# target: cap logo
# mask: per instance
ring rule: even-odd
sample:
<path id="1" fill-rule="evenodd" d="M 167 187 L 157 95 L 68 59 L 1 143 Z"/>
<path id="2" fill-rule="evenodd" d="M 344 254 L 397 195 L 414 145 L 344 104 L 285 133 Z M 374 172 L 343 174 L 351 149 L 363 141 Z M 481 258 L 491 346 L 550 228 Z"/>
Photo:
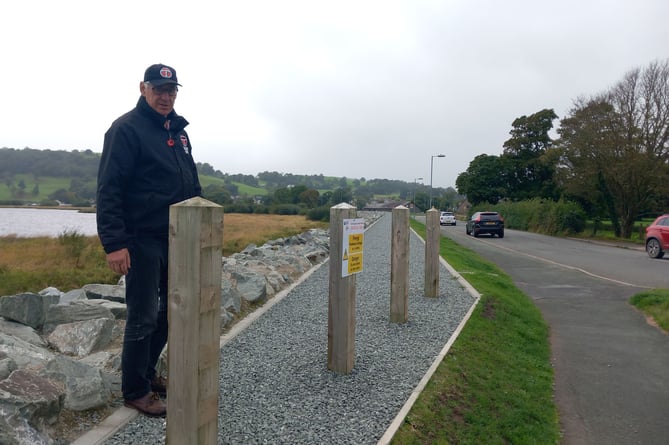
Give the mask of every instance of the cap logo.
<path id="1" fill-rule="evenodd" d="M 161 77 L 166 78 L 172 78 L 172 71 L 167 67 L 162 67 L 160 71 L 160 73 Z"/>

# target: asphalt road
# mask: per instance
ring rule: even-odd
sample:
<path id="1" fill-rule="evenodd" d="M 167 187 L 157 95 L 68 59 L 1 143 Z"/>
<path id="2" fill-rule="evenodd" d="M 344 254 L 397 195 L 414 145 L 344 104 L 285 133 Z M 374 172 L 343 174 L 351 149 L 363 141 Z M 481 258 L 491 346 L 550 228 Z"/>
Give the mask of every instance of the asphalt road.
<path id="1" fill-rule="evenodd" d="M 645 317 L 627 302 L 631 296 L 647 288 L 669 288 L 669 259 L 653 260 L 641 249 L 597 244 L 506 229 L 504 239 L 485 235 L 478 238 L 465 235 L 464 223 L 456 226 L 442 227 L 442 233 L 494 263 L 512 277 L 515 282 L 537 305 L 550 327 L 552 356 L 555 372 L 555 397 L 559 412 L 564 445 L 623 444 L 669 444 L 669 336 L 647 323 Z"/>

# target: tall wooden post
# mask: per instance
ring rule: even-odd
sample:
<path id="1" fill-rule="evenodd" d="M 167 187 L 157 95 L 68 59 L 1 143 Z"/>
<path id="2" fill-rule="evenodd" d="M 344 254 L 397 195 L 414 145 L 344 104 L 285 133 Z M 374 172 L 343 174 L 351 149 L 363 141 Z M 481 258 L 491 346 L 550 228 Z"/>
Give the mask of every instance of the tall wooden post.
<path id="1" fill-rule="evenodd" d="M 174 445 L 192 444 L 203 445 L 215 445 L 217 441 L 220 349 L 221 264 L 223 233 L 223 207 L 199 197 L 194 197 L 170 207 L 168 310 L 169 333 L 168 338 L 168 365 L 169 377 L 166 443 Z"/>
<path id="2" fill-rule="evenodd" d="M 440 234 L 439 212 L 434 207 L 426 212 L 426 233 L 425 256 L 425 274 L 424 293 L 426 297 L 437 297 L 439 286 L 439 256 Z"/>
<path id="3" fill-rule="evenodd" d="M 392 211 L 392 231 L 391 254 L 391 288 L 390 311 L 390 321 L 396 323 L 405 323 L 408 319 L 409 260 L 409 209 L 401 205 L 396 207 Z"/>
<path id="4" fill-rule="evenodd" d="M 340 374 L 348 374 L 353 370 L 355 351 L 355 304 L 356 278 L 354 274 L 342 277 L 342 266 L 345 253 L 343 249 L 343 225 L 344 219 L 352 219 L 356 217 L 356 208 L 344 202 L 330 208 L 330 242 L 329 277 L 328 324 L 328 369 Z"/>

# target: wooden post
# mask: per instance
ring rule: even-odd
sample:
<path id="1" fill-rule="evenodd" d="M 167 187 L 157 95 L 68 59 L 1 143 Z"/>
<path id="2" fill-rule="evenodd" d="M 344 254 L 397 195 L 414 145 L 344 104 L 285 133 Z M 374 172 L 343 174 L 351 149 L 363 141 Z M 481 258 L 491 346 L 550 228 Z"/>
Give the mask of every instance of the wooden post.
<path id="1" fill-rule="evenodd" d="M 168 313 L 169 330 L 168 339 L 168 367 L 169 377 L 166 443 L 174 445 L 192 444 L 203 445 L 215 445 L 217 441 L 220 351 L 221 264 L 223 233 L 223 207 L 199 197 L 195 197 L 170 206 Z"/>
<path id="2" fill-rule="evenodd" d="M 440 234 L 439 212 L 434 207 L 426 212 L 426 233 L 425 256 L 425 274 L 424 293 L 426 297 L 437 297 L 439 286 L 439 256 Z"/>
<path id="3" fill-rule="evenodd" d="M 396 207 L 392 211 L 392 231 L 391 254 L 391 288 L 390 311 L 390 321 L 396 323 L 405 323 L 408 319 L 408 299 L 409 277 L 409 209 L 401 205 Z"/>
<path id="4" fill-rule="evenodd" d="M 327 361 L 328 369 L 340 374 L 347 374 L 351 372 L 354 364 L 355 347 L 355 303 L 356 281 L 355 273 L 342 278 L 342 265 L 344 256 L 343 247 L 343 220 L 356 218 L 356 208 L 344 202 L 330 208 L 330 240 L 329 279 L 328 328 L 328 356 Z"/>

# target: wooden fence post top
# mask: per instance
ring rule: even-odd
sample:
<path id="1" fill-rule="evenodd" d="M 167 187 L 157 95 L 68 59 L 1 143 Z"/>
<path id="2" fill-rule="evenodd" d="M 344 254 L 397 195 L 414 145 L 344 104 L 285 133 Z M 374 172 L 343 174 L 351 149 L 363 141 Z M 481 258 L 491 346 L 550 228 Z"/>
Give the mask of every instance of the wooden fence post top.
<path id="1" fill-rule="evenodd" d="M 330 208 L 335 209 L 352 209 L 356 207 L 344 202 L 341 203 L 336 205 Z"/>
<path id="2" fill-rule="evenodd" d="M 190 198 L 175 204 L 171 205 L 171 207 L 223 207 L 220 205 L 215 203 L 198 196 Z"/>
<path id="3" fill-rule="evenodd" d="M 407 206 L 399 205 L 392 209 L 395 210 L 408 210 Z"/>
<path id="4" fill-rule="evenodd" d="M 433 212 L 437 212 L 439 211 L 435 208 L 433 207 L 429 210 L 425 212 L 427 213 L 431 213 L 429 212 L 435 213 Z"/>

